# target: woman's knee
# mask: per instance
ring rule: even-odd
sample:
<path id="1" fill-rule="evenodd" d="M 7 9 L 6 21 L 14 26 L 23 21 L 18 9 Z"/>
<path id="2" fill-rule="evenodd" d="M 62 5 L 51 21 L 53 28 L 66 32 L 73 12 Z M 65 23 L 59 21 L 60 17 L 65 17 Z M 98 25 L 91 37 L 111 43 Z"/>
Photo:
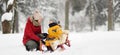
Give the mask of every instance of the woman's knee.
<path id="1" fill-rule="evenodd" d="M 35 49 L 37 49 L 38 45 L 35 41 L 31 40 L 30 40 L 25 44 L 26 48 L 27 51 L 31 51 Z"/>

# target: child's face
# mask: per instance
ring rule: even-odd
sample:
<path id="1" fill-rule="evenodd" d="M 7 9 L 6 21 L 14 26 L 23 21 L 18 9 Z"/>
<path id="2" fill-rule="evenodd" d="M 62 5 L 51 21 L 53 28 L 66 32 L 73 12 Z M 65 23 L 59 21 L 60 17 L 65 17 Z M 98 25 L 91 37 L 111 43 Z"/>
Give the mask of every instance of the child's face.
<path id="1" fill-rule="evenodd" d="M 49 21 L 49 25 L 51 23 L 53 23 L 53 21 Z"/>

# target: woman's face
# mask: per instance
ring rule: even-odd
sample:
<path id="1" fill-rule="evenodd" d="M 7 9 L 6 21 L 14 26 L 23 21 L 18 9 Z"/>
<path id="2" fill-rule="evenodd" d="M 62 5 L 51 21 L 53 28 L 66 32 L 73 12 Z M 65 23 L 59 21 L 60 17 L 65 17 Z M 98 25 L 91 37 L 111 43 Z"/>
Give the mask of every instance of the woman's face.
<path id="1" fill-rule="evenodd" d="M 32 21 L 34 26 L 40 26 L 41 22 L 42 22 L 42 18 L 38 18 L 38 21 L 37 19 L 36 21 L 34 16 Z"/>
<path id="2" fill-rule="evenodd" d="M 41 23 L 43 19 L 42 17 L 35 17 L 37 16 L 33 17 L 33 19 L 39 19 L 34 21 L 37 21 L 35 22 Z"/>
<path id="3" fill-rule="evenodd" d="M 42 18 L 39 18 L 38 21 L 38 23 L 41 23 L 42 22 Z"/>

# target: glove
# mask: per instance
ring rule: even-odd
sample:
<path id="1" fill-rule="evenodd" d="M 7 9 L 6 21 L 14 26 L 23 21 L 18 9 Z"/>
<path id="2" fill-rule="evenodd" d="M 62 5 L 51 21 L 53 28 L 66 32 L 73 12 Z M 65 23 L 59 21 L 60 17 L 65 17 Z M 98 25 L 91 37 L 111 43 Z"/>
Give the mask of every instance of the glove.
<path id="1" fill-rule="evenodd" d="M 42 33 L 37 35 L 38 36 L 42 39 L 45 39 L 46 38 L 48 34 L 46 33 Z"/>

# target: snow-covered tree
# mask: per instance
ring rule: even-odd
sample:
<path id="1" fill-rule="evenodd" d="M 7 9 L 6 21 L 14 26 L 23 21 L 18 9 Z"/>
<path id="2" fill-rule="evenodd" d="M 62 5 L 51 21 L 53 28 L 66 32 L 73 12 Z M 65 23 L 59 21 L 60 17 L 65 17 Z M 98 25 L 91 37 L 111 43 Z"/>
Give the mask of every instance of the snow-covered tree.
<path id="1" fill-rule="evenodd" d="M 2 30 L 4 34 L 9 33 L 11 33 L 12 29 L 11 31 L 12 28 L 12 24 L 11 26 L 12 23 L 11 20 L 12 22 L 13 12 L 12 14 L 14 3 L 16 1 L 12 0 L 8 0 L 6 8 L 6 14 L 5 12 L 2 16 Z"/>
<path id="2" fill-rule="evenodd" d="M 32 13 L 36 8 L 39 9 L 40 13 L 41 12 L 43 19 L 44 17 L 42 25 L 43 29 L 42 27 L 43 33 L 44 31 L 47 32 L 48 26 L 48 22 L 50 18 L 57 18 L 55 19 L 62 21 L 60 22 L 63 27 L 64 25 L 64 20 L 63 22 L 64 18 L 64 0 L 59 0 L 61 1 L 55 0 L 19 0 L 18 3 L 18 9 L 19 13 L 17 14 L 19 14 L 20 24 L 20 29 L 24 28 L 23 29 L 25 28 L 21 27 L 24 25 L 25 27 L 24 23 L 26 22 L 28 16 L 32 15 Z M 23 15 L 24 17 L 25 18 L 22 17 Z"/>

